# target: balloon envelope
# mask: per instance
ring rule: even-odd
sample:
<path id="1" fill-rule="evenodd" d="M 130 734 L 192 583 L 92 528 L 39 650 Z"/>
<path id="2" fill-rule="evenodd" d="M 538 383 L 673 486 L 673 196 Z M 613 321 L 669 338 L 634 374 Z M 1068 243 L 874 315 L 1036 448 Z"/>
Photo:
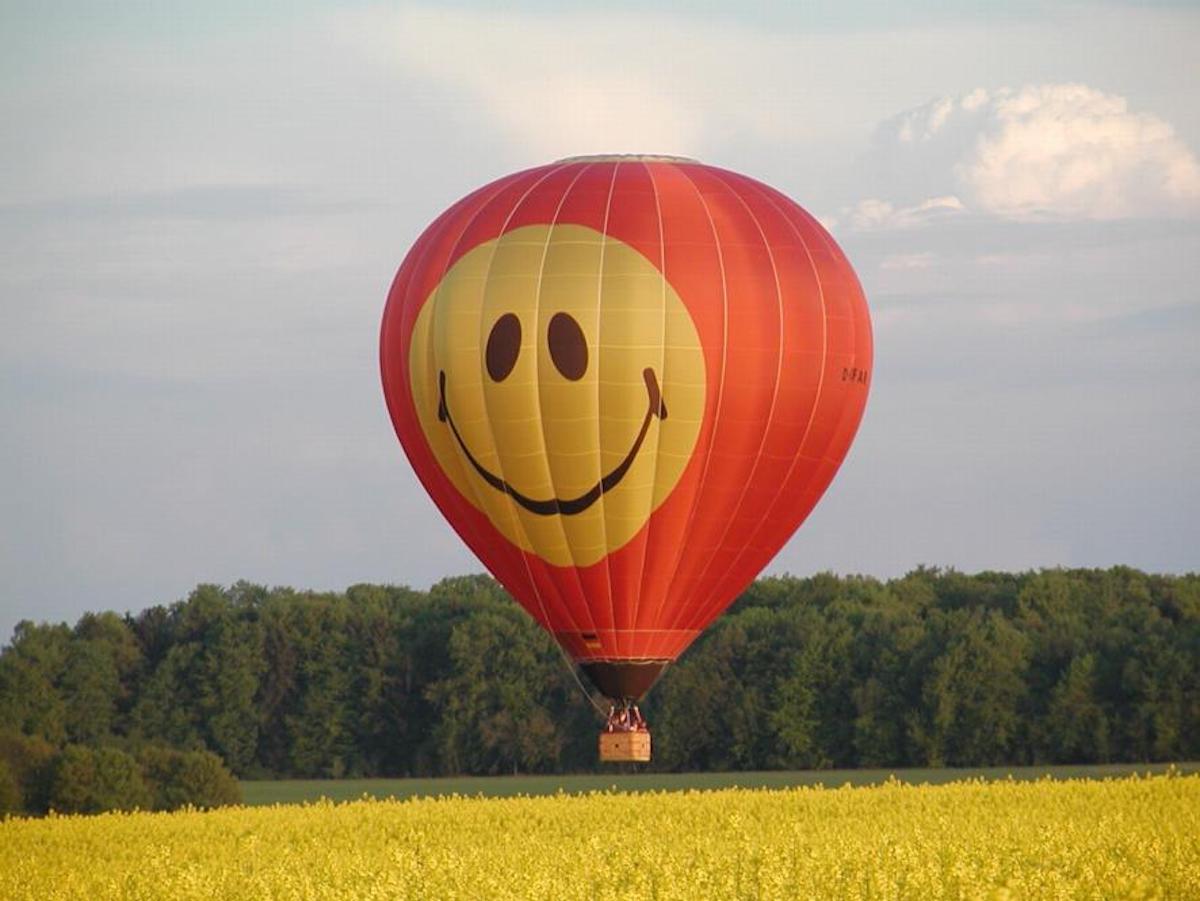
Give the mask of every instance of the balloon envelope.
<path id="1" fill-rule="evenodd" d="M 758 573 L 806 518 L 837 472 L 861 420 L 870 381 L 873 340 L 865 297 L 848 261 L 824 227 L 786 196 L 750 178 L 689 160 L 660 157 L 583 157 L 519 172 L 480 188 L 447 210 L 423 233 L 404 260 L 388 296 L 381 333 L 382 382 L 392 421 L 413 468 L 443 514 L 488 569 L 612 698 L 637 698 Z"/>

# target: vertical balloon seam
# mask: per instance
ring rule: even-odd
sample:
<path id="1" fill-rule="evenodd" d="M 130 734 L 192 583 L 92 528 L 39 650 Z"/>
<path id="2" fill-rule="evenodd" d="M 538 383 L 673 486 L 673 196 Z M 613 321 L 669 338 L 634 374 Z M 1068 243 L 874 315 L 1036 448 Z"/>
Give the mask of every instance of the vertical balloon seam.
<path id="1" fill-rule="evenodd" d="M 572 189 L 594 164 L 588 163 L 571 179 L 558 201 L 545 238 L 539 268 L 534 308 L 535 336 L 542 334 L 538 325 L 540 318 L 542 280 L 553 231 L 559 220 L 561 212 Z M 607 713 L 605 707 L 595 699 L 580 677 L 576 664 L 558 639 L 547 616 L 526 558 L 522 556 L 530 575 L 530 580 L 540 607 L 546 620 L 546 627 L 551 639 L 561 655 L 576 684 L 592 706 L 603 716 Z M 535 389 L 538 393 L 538 409 L 542 440 L 542 447 L 553 497 L 559 497 L 558 487 L 550 464 L 541 403 L 540 366 L 537 343 L 539 338 L 535 337 L 534 355 L 535 379 Z M 549 581 L 559 593 L 566 614 L 565 621 L 572 632 L 582 631 L 571 610 L 571 606 L 562 596 L 556 579 L 551 575 Z M 586 599 L 586 593 L 577 566 L 557 568 L 569 569 L 574 577 L 581 599 Z M 559 513 L 558 519 L 565 544 L 574 564 L 574 553 Z M 583 609 L 588 616 L 588 630 L 594 633 L 597 627 L 586 602 Z M 551 175 L 569 166 L 563 165 Z"/>
<path id="2" fill-rule="evenodd" d="M 702 629 L 697 625 L 700 621 L 696 615 L 697 610 L 704 604 L 707 594 L 693 603 L 676 606 L 670 626 L 671 630 L 683 629 L 698 634 Z M 700 489 L 697 494 L 698 504 L 702 504 L 701 494 L 706 483 L 712 450 L 716 445 L 716 437 L 721 410 L 725 407 L 723 403 L 718 405 L 714 415 L 713 433 L 711 437 L 710 452 L 706 462 Z M 737 190 L 725 179 L 729 173 L 716 167 L 702 166 L 702 170 L 716 181 L 724 191 L 737 197 Z M 710 216 L 716 245 L 721 248 L 722 232 L 717 228 L 715 220 Z M 693 586 L 693 590 L 699 590 L 698 580 L 690 573 L 685 581 Z M 728 319 L 723 346 L 728 351 L 729 340 Z M 700 550 L 698 560 L 712 558 L 707 550 Z M 723 356 L 722 377 L 722 390 L 727 369 L 726 360 Z M 694 519 L 689 519 L 687 530 L 691 531 Z M 710 208 L 705 200 L 704 205 L 707 213 Z M 726 306 L 728 318 L 728 296 L 726 292 Z M 707 569 L 708 563 L 702 563 L 703 569 Z M 725 271 L 722 261 L 723 276 Z M 723 262 L 724 256 L 722 251 L 721 256 Z"/>
<path id="3" fill-rule="evenodd" d="M 597 319 L 596 338 L 597 348 L 596 359 L 597 371 L 596 388 L 598 472 L 604 473 L 603 453 L 600 440 L 602 415 L 600 369 L 603 352 L 602 338 L 605 250 L 608 239 L 607 231 L 610 217 L 616 180 L 621 164 L 620 160 L 614 161 L 601 231 L 599 270 L 597 285 Z M 604 492 L 602 490 L 597 499 L 600 509 L 600 520 L 606 553 L 603 561 L 612 626 L 611 650 L 616 651 L 618 646 L 616 604 L 613 589 L 611 561 L 612 555 L 608 542 L 607 516 Z"/>
<path id="4" fill-rule="evenodd" d="M 415 276 L 422 271 L 439 234 L 443 232 L 461 210 L 467 208 L 471 199 L 485 191 L 486 187 L 477 190 L 453 205 L 433 221 L 419 236 L 398 270 L 389 290 L 380 329 L 379 348 L 380 363 L 385 404 L 394 429 L 399 437 L 397 423 L 399 418 L 386 389 L 387 383 L 396 370 L 391 357 L 398 357 L 401 369 L 399 383 L 402 395 L 410 399 L 415 411 L 416 404 L 411 388 L 409 372 L 409 348 L 402 339 L 398 353 L 389 355 L 385 342 L 394 327 L 392 322 L 401 318 L 410 305 L 409 296 L 417 280 Z M 403 293 L 395 304 L 390 302 L 403 282 Z M 407 456 L 409 450 L 401 440 L 402 448 Z M 499 186 L 492 195 L 499 193 Z"/>
<path id="5" fill-rule="evenodd" d="M 685 548 L 686 536 L 695 520 L 701 503 L 718 431 L 720 413 L 724 398 L 724 385 L 727 361 L 729 325 L 728 285 L 720 239 L 711 211 L 702 192 L 685 165 L 675 164 L 675 168 L 692 187 L 705 213 L 712 235 L 721 274 L 722 304 L 722 323 L 721 368 L 717 384 L 717 393 L 708 443 L 699 479 L 691 499 L 688 517 L 683 531 L 684 539 L 676 557 L 671 578 L 666 583 L 668 587 L 660 604 L 660 615 L 674 587 L 686 553 Z M 679 617 L 677 613 L 671 617 L 671 623 L 666 632 L 675 631 Z"/>
<path id="6" fill-rule="evenodd" d="M 829 439 L 819 451 L 808 447 L 814 435 L 812 430 L 824 404 L 831 401 L 831 391 L 826 378 L 830 357 L 829 344 L 831 331 L 829 294 L 822 270 L 813 256 L 809 243 L 804 237 L 805 231 L 797 222 L 814 229 L 816 237 L 829 249 L 815 220 L 802 208 L 777 191 L 760 185 L 742 176 L 738 176 L 753 186 L 773 206 L 780 210 L 796 232 L 809 256 L 823 306 L 822 326 L 824 335 L 822 361 L 819 373 L 818 390 L 814 400 L 808 425 L 797 449 L 796 464 L 804 457 L 817 464 L 827 459 L 826 454 L 833 439 Z M 804 497 L 821 478 L 816 472 L 809 472 L 790 494 L 796 497 Z M 806 518 L 832 480 L 832 474 L 810 505 Z M 797 472 L 794 466 L 789 468 L 785 483 Z M 753 546 L 751 542 L 746 545 L 745 552 L 753 554 Z M 779 499 L 769 507 L 768 513 L 776 509 Z M 779 204 L 770 200 L 771 194 L 779 198 Z M 754 536 L 761 534 L 761 528 L 755 531 Z"/>
<path id="7" fill-rule="evenodd" d="M 559 199 L 547 230 L 540 261 L 534 307 L 535 346 L 534 350 L 535 386 L 538 396 L 538 409 L 542 449 L 553 498 L 561 497 L 549 458 L 549 451 L 545 431 L 544 409 L 542 403 L 540 373 L 540 360 L 537 343 L 541 335 L 541 294 L 546 262 L 555 227 L 558 223 L 563 208 L 573 188 L 594 164 L 588 163 L 583 166 L 567 185 Z M 554 517 L 558 524 L 573 565 L 561 569 L 569 569 L 578 587 L 580 597 L 585 599 L 586 595 L 572 546 L 560 513 Z M 582 631 L 573 615 L 568 617 L 573 631 Z M 589 618 L 588 630 L 595 632 L 596 627 L 594 620 Z"/>
<path id="8" fill-rule="evenodd" d="M 546 622 L 546 629 L 554 636 L 554 623 L 549 618 L 547 605 L 527 556 L 531 552 L 540 559 L 536 545 L 523 523 L 520 512 L 510 502 L 506 506 L 518 530 L 532 550 L 528 553 L 521 546 L 517 549 L 526 572 L 529 586 Z M 535 190 L 568 166 L 563 164 L 549 169 L 513 203 L 496 237 L 483 278 L 485 301 L 491 270 L 502 243 L 517 212 Z M 492 422 L 492 411 L 487 399 L 487 392 L 483 391 L 485 419 L 495 452 L 500 478 L 507 482 L 504 472 L 503 455 L 498 444 Z M 553 594 L 558 603 L 561 619 L 574 630 L 580 629 L 570 606 L 553 579 L 549 579 Z M 483 316 L 485 303 L 481 303 L 479 333 L 482 348 L 485 322 Z M 483 354 L 480 354 L 481 380 L 487 379 Z M 537 335 L 535 324 L 534 351 L 536 361 Z"/>
<path id="9" fill-rule="evenodd" d="M 486 200 L 477 208 L 464 225 L 447 256 L 437 281 L 432 301 L 435 305 L 428 338 L 430 359 L 437 360 L 436 349 L 441 328 L 439 315 L 435 315 L 445 286 L 446 276 L 453 267 L 452 259 L 457 262 L 458 251 L 466 234 L 477 219 L 503 192 L 503 187 Z M 487 510 L 488 506 L 479 488 L 463 462 L 461 448 L 457 448 L 452 458 L 459 467 L 460 482 L 466 486 L 474 498 L 478 509 L 482 512 Z M 480 537 L 480 550 L 487 548 L 488 542 L 486 537 Z M 550 623 L 544 606 L 539 600 L 539 606 L 543 616 Z M 521 554 L 521 548 L 515 547 L 516 553 Z M 458 487 L 452 482 L 453 490 L 458 491 Z"/>
<path id="10" fill-rule="evenodd" d="M 836 461 L 828 456 L 829 448 L 835 443 L 848 417 L 854 416 L 855 404 L 841 404 L 835 425 L 818 455 L 821 460 L 835 464 L 826 485 L 832 484 L 833 477 L 841 466 L 845 455 Z M 799 208 L 799 213 L 805 222 L 813 231 L 824 246 L 826 251 L 833 260 L 843 263 L 849 268 L 844 254 L 820 224 L 809 214 L 803 208 Z M 848 312 L 847 319 L 851 338 L 852 354 L 857 357 L 857 347 L 854 338 L 858 327 L 857 306 L 854 302 L 847 302 Z M 865 398 L 862 406 L 858 406 L 857 414 L 860 419 L 865 406 Z M 805 485 L 806 490 L 813 485 L 813 476 Z M 861 297 L 861 287 L 855 275 L 855 282 Z M 852 443 L 847 441 L 847 453 Z M 856 423 L 854 431 L 858 431 Z"/>
<path id="11" fill-rule="evenodd" d="M 781 284 L 773 250 L 760 221 L 742 195 L 739 186 L 732 185 L 723 178 L 722 171 L 718 177 L 747 212 L 759 233 L 771 264 L 776 294 L 778 323 L 777 338 L 777 362 L 770 408 L 754 462 L 744 482 L 740 496 L 733 507 L 717 545 L 722 548 L 742 508 L 759 468 L 775 416 L 783 367 L 784 335 L 784 307 Z M 705 597 L 693 610 L 693 626 L 700 629 L 704 620 L 704 615 L 712 603 Z M 717 556 L 713 552 L 704 562 L 696 581 L 700 583 L 711 568 Z"/>
<path id="12" fill-rule="evenodd" d="M 460 257 L 458 252 L 467 233 L 481 215 L 504 191 L 519 180 L 515 178 L 511 181 L 506 180 L 495 192 L 479 205 L 464 223 L 453 243 L 443 263 L 430 301 L 433 305 L 433 312 L 427 340 L 427 351 L 431 360 L 437 360 L 438 339 L 441 321 L 437 313 L 444 290 L 446 276 Z M 488 508 L 483 495 L 477 488 L 476 484 L 469 476 L 469 470 L 463 464 L 461 449 L 457 449 L 452 459 L 458 464 L 461 483 L 467 485 L 480 511 L 484 511 Z M 455 491 L 459 490 L 452 480 Z M 471 498 L 464 498 L 469 503 Z"/>
<path id="13" fill-rule="evenodd" d="M 674 549 L 674 562 L 671 578 L 662 583 L 662 589 L 659 593 L 658 601 L 647 619 L 647 623 L 653 626 L 655 641 L 660 641 L 666 630 L 660 628 L 660 616 L 669 608 L 667 602 L 670 597 L 674 573 L 677 573 L 685 551 L 683 538 L 686 534 L 686 524 Z M 665 161 L 661 163 L 661 168 L 677 174 L 681 180 L 686 178 L 678 163 L 671 161 Z M 660 225 L 660 232 L 665 235 L 662 239 L 662 265 L 664 265 L 664 280 L 666 283 L 666 243 L 665 226 Z M 704 402 L 707 406 L 709 394 L 708 389 L 708 360 L 705 356 L 703 369 L 706 382 L 704 394 Z M 696 501 L 698 497 L 698 490 L 691 493 L 691 501 L 683 501 L 689 504 L 689 513 L 694 513 Z M 658 186 L 658 182 L 654 181 L 655 199 L 659 200 L 661 193 Z M 692 313 L 687 301 L 683 298 L 685 310 L 690 318 Z M 700 199 L 700 193 L 693 183 L 692 188 L 696 193 L 697 199 Z M 692 456 L 701 451 L 695 445 L 692 449 Z M 722 331 L 727 327 L 723 318 L 721 325 Z M 712 449 L 712 436 L 709 436 L 709 449 Z M 643 559 L 643 585 L 646 572 Z M 696 444 L 700 443 L 700 435 L 697 431 Z M 679 491 L 678 482 L 672 491 Z M 720 394 L 720 385 L 718 385 L 718 397 Z M 680 481 L 683 481 L 683 474 L 680 474 Z M 661 221 L 661 205 L 660 207 L 660 223 Z M 718 250 L 718 259 L 721 254 Z M 715 245 L 715 233 L 714 235 L 714 247 Z M 724 355 L 721 360 L 724 361 Z"/>
<path id="14" fill-rule="evenodd" d="M 724 263 L 724 257 L 715 223 L 708 204 L 695 180 L 685 170 L 683 164 L 672 164 L 674 168 L 691 187 L 707 219 L 712 237 L 712 248 L 716 255 L 721 275 L 722 288 L 721 363 L 720 372 L 716 381 L 717 390 L 713 408 L 713 416 L 700 473 L 688 503 L 688 512 L 672 568 L 672 575 L 665 583 L 666 587 L 653 620 L 659 627 L 660 634 L 668 634 L 676 628 L 675 623 L 663 624 L 659 618 L 671 611 L 669 602 L 688 551 L 687 536 L 696 517 L 703 498 L 706 479 L 716 441 L 718 429 L 718 413 L 724 403 L 724 385 L 727 362 L 729 318 L 727 275 Z M 708 374 L 706 364 L 705 370 L 706 382 Z"/>
<path id="15" fill-rule="evenodd" d="M 853 438 L 859 428 L 865 409 L 866 397 L 861 405 L 847 404 L 841 405 L 836 427 L 822 452 L 822 458 L 834 463 L 834 470 L 830 477 L 830 483 L 843 464 L 846 456 L 853 445 Z M 807 220 L 832 257 L 846 263 L 844 268 L 853 276 L 858 295 L 849 303 L 850 313 L 848 317 L 852 350 L 856 363 L 858 354 L 857 331 L 860 323 L 858 314 L 860 303 L 865 302 L 865 295 L 855 273 L 849 266 L 844 254 L 834 240 L 816 221 L 811 215 L 802 210 Z M 857 417 L 857 421 L 849 433 L 849 438 L 846 442 L 846 450 L 841 459 L 834 461 L 827 456 L 828 450 L 840 434 L 849 417 Z M 870 320 L 868 315 L 865 319 L 870 339 Z M 866 389 L 869 394 L 869 381 Z M 848 390 L 855 390 L 852 385 Z"/>
<path id="16" fill-rule="evenodd" d="M 500 244 L 515 213 L 534 190 L 552 176 L 567 167 L 560 165 L 546 171 L 530 185 L 511 207 L 500 229 L 490 253 L 483 281 L 485 299 L 490 271 Z M 553 627 L 549 620 L 545 600 L 534 576 L 524 549 L 518 546 L 517 550 L 526 572 L 529 586 L 544 616 L 547 616 L 547 628 L 552 631 Z M 485 390 L 481 392 L 484 403 L 485 420 L 496 456 L 499 477 L 507 482 L 503 469 L 503 461 L 491 422 L 491 411 Z M 515 520 L 518 528 L 525 536 L 526 543 L 533 547 L 533 542 L 525 531 L 519 516 L 510 503 L 507 507 Z M 568 622 L 575 623 L 569 607 L 564 598 L 558 597 L 559 607 Z M 483 303 L 481 303 L 479 332 L 481 340 L 483 335 Z M 481 384 L 485 378 L 483 354 L 480 354 Z"/>
<path id="17" fill-rule="evenodd" d="M 448 230 L 455 217 L 454 212 L 469 208 L 469 200 L 476 197 L 486 189 L 480 189 L 452 207 L 429 227 L 417 240 L 428 237 L 419 258 L 415 259 L 397 309 L 402 313 L 412 302 L 418 307 L 426 299 L 416 294 L 420 289 L 420 275 L 427 264 L 439 237 Z M 400 380 L 401 392 L 409 396 L 414 413 L 419 416 L 416 406 L 416 399 L 411 390 L 411 333 L 406 337 L 402 334 L 399 355 L 401 365 Z M 443 516 L 453 529 L 469 547 L 482 546 L 483 538 L 464 518 Z M 414 463 L 413 468 L 435 506 L 444 513 L 443 505 L 437 500 L 437 496 L 431 489 L 433 483 L 427 482 L 421 471 Z M 511 181 L 506 179 L 504 184 L 496 187 L 483 206 L 499 195 Z M 478 214 L 478 210 L 468 218 L 455 241 L 457 243 Z M 385 308 L 384 329 L 388 328 L 388 322 L 393 315 L 390 302 Z M 405 442 L 401 440 L 401 447 L 413 463 Z M 439 286 L 448 267 L 448 261 L 443 267 L 443 276 L 438 280 Z M 432 344 L 432 326 L 427 341 Z M 395 372 L 389 363 L 386 371 Z M 413 319 L 415 324 L 416 316 L 414 312 Z M 390 414 L 392 405 L 388 404 Z M 394 427 L 397 420 L 393 417 Z M 383 351 L 381 338 L 381 356 Z M 456 520 L 462 520 L 461 526 Z"/>
<path id="18" fill-rule="evenodd" d="M 810 419 L 804 434 L 796 448 L 796 455 L 783 482 L 784 486 L 797 474 L 803 478 L 786 493 L 790 497 L 803 499 L 808 496 L 813 486 L 821 482 L 821 476 L 814 472 L 807 472 L 805 467 L 797 468 L 803 458 L 818 466 L 824 458 L 833 441 L 826 442 L 820 453 L 804 452 L 813 439 L 815 424 L 823 409 L 835 401 L 826 374 L 830 358 L 831 313 L 830 296 L 826 282 L 807 242 L 802 242 L 812 261 L 814 280 L 824 301 L 824 313 L 822 327 L 824 331 L 824 347 L 819 377 L 819 388 L 810 412 Z M 803 209 L 776 191 L 772 192 L 779 198 L 779 203 L 771 203 L 757 183 L 742 176 L 737 177 L 753 188 L 777 210 L 795 231 L 802 232 L 796 225 L 796 219 L 806 216 Z M 751 538 L 740 551 L 737 560 L 755 557 L 754 539 L 763 533 L 764 525 L 753 531 Z M 804 522 L 832 480 L 832 476 L 824 481 L 824 487 L 815 494 L 796 527 Z M 778 496 L 770 505 L 763 522 L 769 522 L 771 512 L 777 509 L 784 498 Z M 714 616 L 723 608 L 717 606 Z M 806 224 L 811 217 L 802 219 Z"/>
<path id="19" fill-rule="evenodd" d="M 651 185 L 654 196 L 659 238 L 659 253 L 658 268 L 660 276 L 660 299 L 662 314 L 662 335 L 660 365 L 658 373 L 659 383 L 664 386 L 668 384 L 665 368 L 667 356 L 667 284 L 665 237 L 660 197 L 652 166 L 644 159 L 641 164 Z M 644 528 L 645 532 L 642 544 L 642 565 L 638 580 L 638 589 L 635 597 L 632 621 L 634 630 L 638 632 L 642 595 L 645 589 L 647 559 L 652 549 L 652 534 L 659 470 L 659 457 L 663 425 L 660 419 L 655 439 L 654 456 L 654 471 L 649 498 L 648 509 Z"/>
<path id="20" fill-rule="evenodd" d="M 790 481 L 801 458 L 800 454 L 811 431 L 822 395 L 828 350 L 828 339 L 827 306 L 824 294 L 824 287 L 811 252 L 801 230 L 781 206 L 754 181 L 747 185 L 775 208 L 795 234 L 808 261 L 817 288 L 821 306 L 822 349 L 817 388 L 804 432 L 796 446 L 796 452 L 786 474 L 781 482 L 781 490 Z M 741 551 L 730 565 L 729 570 L 733 571 L 742 558 L 753 546 L 754 539 L 760 535 L 771 514 L 782 501 L 782 491 L 768 507 L 758 527 L 752 531 Z M 798 206 L 791 201 L 786 200 L 789 205 Z"/>

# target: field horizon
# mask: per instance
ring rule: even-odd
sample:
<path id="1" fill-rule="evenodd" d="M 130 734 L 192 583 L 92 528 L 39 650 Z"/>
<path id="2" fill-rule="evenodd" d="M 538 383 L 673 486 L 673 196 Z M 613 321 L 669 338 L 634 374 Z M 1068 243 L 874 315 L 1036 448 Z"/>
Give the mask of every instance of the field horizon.
<path id="1" fill-rule="evenodd" d="M 827 788 L 877 785 L 892 779 L 902 783 L 940 785 L 974 779 L 1028 781 L 1043 779 L 1106 779 L 1174 772 L 1184 775 L 1200 774 L 1200 760 L 1169 763 L 1133 763 L 962 768 L 891 768 L 675 773 L 628 772 L 567 774 L 529 774 L 420 778 L 309 779 L 241 780 L 245 805 L 304 804 L 325 799 L 338 802 L 365 798 L 388 799 L 459 796 L 510 797 L 615 791 L 632 793 L 730 789 L 779 789 L 821 785 Z"/>

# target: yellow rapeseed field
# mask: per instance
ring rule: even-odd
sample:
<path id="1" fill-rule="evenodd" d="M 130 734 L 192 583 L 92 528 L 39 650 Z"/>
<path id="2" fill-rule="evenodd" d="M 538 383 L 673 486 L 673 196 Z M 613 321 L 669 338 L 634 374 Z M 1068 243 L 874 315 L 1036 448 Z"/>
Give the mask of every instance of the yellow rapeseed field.
<path id="1" fill-rule="evenodd" d="M 0 822 L 0 898 L 399 898 L 688 899 L 705 898 L 1200 898 L 1200 776 L 1169 775 L 1104 781 L 971 782 L 917 787 L 891 782 L 877 787 L 527 797 L 506 799 L 454 798 L 225 809 L 213 812 L 140 813 Z"/>

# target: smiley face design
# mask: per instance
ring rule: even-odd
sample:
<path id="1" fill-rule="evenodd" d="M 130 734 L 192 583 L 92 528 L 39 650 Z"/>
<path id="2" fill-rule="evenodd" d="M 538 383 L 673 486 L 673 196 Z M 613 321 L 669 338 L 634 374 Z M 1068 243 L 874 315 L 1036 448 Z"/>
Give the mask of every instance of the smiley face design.
<path id="1" fill-rule="evenodd" d="M 409 376 L 420 426 L 437 462 L 458 491 L 510 542 L 556 566 L 590 566 L 628 543 L 669 495 L 693 455 L 705 407 L 705 358 L 689 310 L 656 265 L 628 244 L 579 224 L 524 225 L 474 247 L 457 259 L 422 305 L 412 331 Z"/>

